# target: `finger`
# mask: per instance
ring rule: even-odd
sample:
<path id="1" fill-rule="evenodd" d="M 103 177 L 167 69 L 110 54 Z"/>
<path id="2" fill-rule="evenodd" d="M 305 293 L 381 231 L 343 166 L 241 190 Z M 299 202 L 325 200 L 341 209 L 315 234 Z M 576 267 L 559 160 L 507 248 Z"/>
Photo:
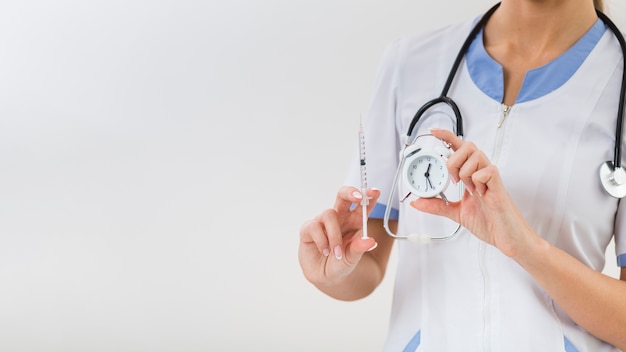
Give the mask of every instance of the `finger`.
<path id="1" fill-rule="evenodd" d="M 355 236 L 346 246 L 345 257 L 346 262 L 350 265 L 356 265 L 361 259 L 364 254 L 375 249 L 378 245 L 374 238 L 369 237 L 364 239 L 359 236 Z"/>
<path id="2" fill-rule="evenodd" d="M 320 214 L 319 219 L 324 229 L 324 232 L 328 240 L 328 242 L 330 253 L 334 254 L 337 259 L 341 259 L 343 255 L 343 249 L 342 245 L 343 239 L 343 235 L 338 218 L 339 214 L 333 209 L 328 209 Z"/>
<path id="3" fill-rule="evenodd" d="M 340 188 L 337 194 L 335 202 L 334 208 L 339 216 L 342 217 L 346 216 L 350 213 L 352 205 L 355 203 L 360 203 L 363 198 L 363 196 L 357 188 L 349 186 L 345 186 Z"/>
<path id="4" fill-rule="evenodd" d="M 445 201 L 439 198 L 417 198 L 409 204 L 416 209 L 429 214 L 437 215 L 446 217 L 458 223 L 459 219 L 458 213 L 459 213 L 459 202 L 451 202 L 447 205 Z"/>
<path id="5" fill-rule="evenodd" d="M 458 171 L 458 176 L 465 186 L 468 191 L 472 194 L 476 191 L 476 185 L 473 177 L 475 173 L 485 167 L 489 166 L 490 164 L 485 155 L 480 151 L 474 150 L 463 164 Z"/>
<path id="6" fill-rule="evenodd" d="M 449 157 L 446 163 L 451 177 L 454 182 L 458 182 L 462 180 L 460 173 L 465 163 L 471 158 L 472 154 L 476 153 L 477 147 L 472 142 L 465 143 L 451 155 Z"/>
<path id="7" fill-rule="evenodd" d="M 448 130 L 438 129 L 431 129 L 430 131 L 432 135 L 450 144 L 451 148 L 455 151 L 459 149 L 464 143 L 457 135 L 452 132 Z"/>
<path id="8" fill-rule="evenodd" d="M 330 255 L 330 249 L 328 239 L 323 225 L 320 221 L 316 220 L 312 220 L 305 223 L 302 227 L 300 232 L 301 242 L 308 244 L 313 244 L 322 255 L 326 257 Z"/>
<path id="9" fill-rule="evenodd" d="M 461 149 L 466 143 L 462 141 L 460 137 L 448 130 L 436 129 L 431 129 L 431 134 L 449 144 L 451 149 L 456 152 L 450 156 L 447 165 L 449 169 L 451 178 L 455 183 L 460 181 L 458 173 L 460 166 L 466 161 L 468 157 L 467 153 L 474 149 L 475 149 L 475 145 L 471 144 L 469 146 L 471 147 L 467 152 L 462 154 L 458 153 Z M 473 191 L 471 185 L 467 188 L 470 193 Z"/>
<path id="10" fill-rule="evenodd" d="M 496 180 L 499 180 L 499 174 L 497 169 L 494 165 L 490 165 L 475 172 L 472 176 L 473 182 L 476 188 L 476 192 L 482 197 L 489 189 L 496 189 L 501 184 Z"/>

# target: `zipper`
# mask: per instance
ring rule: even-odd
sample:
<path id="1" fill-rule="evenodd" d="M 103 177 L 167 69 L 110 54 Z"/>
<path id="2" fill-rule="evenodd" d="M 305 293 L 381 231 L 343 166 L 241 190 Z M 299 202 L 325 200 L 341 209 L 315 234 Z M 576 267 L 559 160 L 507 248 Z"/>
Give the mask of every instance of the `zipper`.
<path id="1" fill-rule="evenodd" d="M 511 109 L 511 106 L 503 104 L 502 105 L 502 111 L 500 119 L 497 126 L 499 128 L 501 128 L 503 124 Z"/>
<path id="2" fill-rule="evenodd" d="M 501 107 L 501 112 L 499 120 L 497 124 L 496 141 L 494 146 L 494 150 L 492 154 L 492 158 L 491 162 L 495 164 L 499 156 L 504 134 L 504 126 L 507 118 L 513 106 L 502 104 Z"/>
<path id="3" fill-rule="evenodd" d="M 483 300 L 483 351 L 487 352 L 491 351 L 491 330 L 492 326 L 491 315 L 491 305 L 492 301 L 490 280 L 487 266 L 486 253 L 487 250 L 485 242 L 479 242 L 479 264 L 483 280 L 484 293 Z M 499 158 L 504 136 L 504 129 L 507 118 L 512 108 L 513 107 L 502 103 L 500 117 L 497 124 L 496 138 L 492 155 L 491 162 L 495 164 Z"/>
<path id="4" fill-rule="evenodd" d="M 488 272 L 486 266 L 486 244 L 483 242 L 479 242 L 479 264 L 483 280 L 484 293 L 483 300 L 483 347 L 482 352 L 489 352 L 491 349 L 491 333 L 490 305 L 491 306 L 490 284 Z"/>

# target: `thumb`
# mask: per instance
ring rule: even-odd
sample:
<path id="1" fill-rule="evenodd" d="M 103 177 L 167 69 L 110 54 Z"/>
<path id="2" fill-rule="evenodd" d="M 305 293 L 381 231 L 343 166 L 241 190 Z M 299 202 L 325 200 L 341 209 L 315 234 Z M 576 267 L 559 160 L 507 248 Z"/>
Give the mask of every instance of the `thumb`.
<path id="1" fill-rule="evenodd" d="M 359 231 L 359 235 L 354 237 L 346 247 L 345 260 L 350 263 L 356 265 L 360 261 L 362 257 L 366 252 L 374 250 L 378 245 L 374 238 L 370 237 L 366 238 L 362 238 Z"/>
<path id="2" fill-rule="evenodd" d="M 418 198 L 409 204 L 414 208 L 423 212 L 430 214 L 442 216 L 446 217 L 458 223 L 459 203 L 457 202 L 451 202 L 447 205 L 445 201 L 439 198 Z"/>

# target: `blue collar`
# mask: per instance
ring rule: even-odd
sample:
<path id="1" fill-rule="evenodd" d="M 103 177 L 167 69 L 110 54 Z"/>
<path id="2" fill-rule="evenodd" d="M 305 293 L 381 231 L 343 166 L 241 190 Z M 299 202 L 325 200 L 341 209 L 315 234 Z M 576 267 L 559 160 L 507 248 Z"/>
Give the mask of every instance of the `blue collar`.
<path id="1" fill-rule="evenodd" d="M 527 72 L 515 104 L 539 98 L 555 90 L 564 84 L 577 70 L 582 64 L 598 42 L 607 28 L 599 18 L 591 29 L 569 49 L 564 53 L 546 65 Z M 503 70 L 500 64 L 490 57 L 486 51 L 482 40 L 483 34 L 482 29 L 470 46 L 466 55 L 466 61 L 470 76 L 479 89 L 494 100 L 502 103 L 504 90 L 503 81 Z"/>

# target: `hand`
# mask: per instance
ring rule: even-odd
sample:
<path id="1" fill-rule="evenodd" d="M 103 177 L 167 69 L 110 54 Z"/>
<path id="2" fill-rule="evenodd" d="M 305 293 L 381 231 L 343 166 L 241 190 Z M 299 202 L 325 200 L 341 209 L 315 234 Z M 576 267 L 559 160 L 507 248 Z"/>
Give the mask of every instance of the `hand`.
<path id="1" fill-rule="evenodd" d="M 463 182 L 466 190 L 462 200 L 446 205 L 443 200 L 436 198 L 427 199 L 420 198 L 410 203 L 414 208 L 428 213 L 445 216 L 460 224 L 482 240 L 497 247 L 507 256 L 516 257 L 531 245 L 531 241 L 536 234 L 530 227 L 514 204 L 503 184 L 497 168 L 491 164 L 486 155 L 470 142 L 464 142 L 451 132 L 443 130 L 431 130 L 433 135 L 449 143 L 455 152 L 447 161 L 447 165 L 452 181 L 456 183 Z"/>
<path id="2" fill-rule="evenodd" d="M 362 239 L 362 212 L 359 205 L 363 196 L 356 187 L 343 187 L 338 191 L 334 207 L 323 212 L 315 218 L 302 226 L 300 234 L 299 260 L 304 273 L 308 280 L 317 285 L 325 285 L 339 282 L 351 273 L 359 262 L 364 253 L 374 249 L 378 245 L 373 238 Z M 368 189 L 367 194 L 370 199 L 367 209 L 368 214 L 372 211 L 380 194 L 380 190 Z M 358 204 L 355 208 L 351 210 L 352 204 Z"/>

